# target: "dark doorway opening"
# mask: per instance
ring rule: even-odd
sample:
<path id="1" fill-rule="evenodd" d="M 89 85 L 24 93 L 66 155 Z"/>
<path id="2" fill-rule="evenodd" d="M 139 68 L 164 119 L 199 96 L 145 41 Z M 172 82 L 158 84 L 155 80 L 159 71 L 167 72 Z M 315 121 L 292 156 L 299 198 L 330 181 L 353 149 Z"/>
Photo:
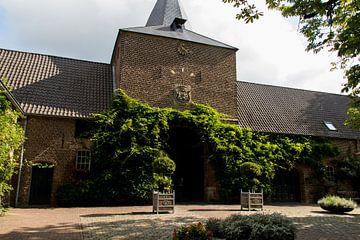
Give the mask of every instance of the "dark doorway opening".
<path id="1" fill-rule="evenodd" d="M 170 158 L 174 160 L 176 164 L 176 170 L 173 176 L 173 183 L 176 194 L 176 200 L 182 202 L 195 202 L 204 200 L 204 145 L 197 133 L 190 128 L 182 127 L 171 127 L 169 143 L 170 148 L 169 153 Z"/>
<path id="2" fill-rule="evenodd" d="M 51 200 L 51 194 L 53 178 L 53 173 L 54 169 L 52 168 L 40 168 L 36 166 L 32 167 L 32 173 L 31 184 L 30 193 L 29 204 L 32 205 L 49 205 Z"/>
<path id="3" fill-rule="evenodd" d="M 300 189 L 299 174 L 297 170 L 288 171 L 284 170 L 280 171 L 278 171 L 275 176 L 273 183 L 272 192 L 272 201 L 275 202 L 300 202 L 301 198 L 300 193 Z"/>

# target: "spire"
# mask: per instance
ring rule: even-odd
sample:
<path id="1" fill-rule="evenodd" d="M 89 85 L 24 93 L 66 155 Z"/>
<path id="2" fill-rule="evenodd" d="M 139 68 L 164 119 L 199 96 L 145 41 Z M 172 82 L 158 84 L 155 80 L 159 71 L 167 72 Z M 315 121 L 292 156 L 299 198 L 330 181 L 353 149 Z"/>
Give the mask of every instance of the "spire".
<path id="1" fill-rule="evenodd" d="M 185 22 L 186 15 L 184 12 L 178 0 L 157 0 L 157 1 L 154 7 L 146 24 L 147 28 L 149 26 L 157 26 L 161 25 L 166 26 L 178 26 L 179 23 L 181 23 L 181 27 Z"/>

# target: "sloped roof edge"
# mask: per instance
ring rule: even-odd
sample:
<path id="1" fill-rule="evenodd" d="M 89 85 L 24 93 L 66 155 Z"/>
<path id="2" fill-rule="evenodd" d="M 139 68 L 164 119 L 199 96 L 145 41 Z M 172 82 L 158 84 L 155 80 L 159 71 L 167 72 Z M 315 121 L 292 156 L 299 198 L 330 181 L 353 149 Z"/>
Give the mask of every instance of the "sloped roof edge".
<path id="1" fill-rule="evenodd" d="M 158 28 L 163 28 L 161 29 L 167 28 L 171 29 L 170 28 L 169 26 L 151 26 L 147 27 L 137 27 L 125 28 L 119 29 L 120 33 L 122 31 L 127 32 L 131 32 L 148 35 L 163 37 L 172 39 L 176 39 L 190 42 L 197 43 L 205 45 L 219 47 L 234 50 L 236 51 L 240 49 L 211 38 L 197 33 L 193 31 L 187 29 L 183 29 L 182 32 L 170 31 L 160 31 L 155 29 Z M 183 34 L 188 34 L 188 36 L 184 37 L 186 36 Z"/>
<path id="2" fill-rule="evenodd" d="M 25 112 L 24 111 L 21 107 L 19 103 L 12 94 L 0 78 L 0 90 L 4 91 L 5 96 L 6 96 L 15 108 L 16 110 L 20 112 L 22 116 L 25 116 Z"/>

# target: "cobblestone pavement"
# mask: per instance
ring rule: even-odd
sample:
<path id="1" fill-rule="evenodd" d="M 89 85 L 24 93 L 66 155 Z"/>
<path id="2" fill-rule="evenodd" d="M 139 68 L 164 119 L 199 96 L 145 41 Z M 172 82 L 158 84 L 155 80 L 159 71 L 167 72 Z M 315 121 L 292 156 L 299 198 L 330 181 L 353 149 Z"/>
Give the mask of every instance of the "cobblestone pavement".
<path id="1" fill-rule="evenodd" d="M 40 209 L 31 208 L 27 209 L 13 209 L 4 217 L 0 217 L 0 239 L 19 240 L 25 239 L 29 240 L 50 239 L 90 240 L 105 239 L 157 239 L 171 239 L 172 232 L 175 227 L 185 223 L 199 222 L 211 217 L 224 218 L 232 214 L 251 214 L 255 212 L 239 211 L 239 205 L 177 205 L 175 214 L 153 214 L 150 206 L 130 207 L 72 208 Z M 264 214 L 278 212 L 290 217 L 295 221 L 297 228 L 297 240 L 351 240 L 360 239 L 360 212 L 359 208 L 348 214 L 340 215 L 328 214 L 315 205 L 269 205 L 265 206 Z"/>

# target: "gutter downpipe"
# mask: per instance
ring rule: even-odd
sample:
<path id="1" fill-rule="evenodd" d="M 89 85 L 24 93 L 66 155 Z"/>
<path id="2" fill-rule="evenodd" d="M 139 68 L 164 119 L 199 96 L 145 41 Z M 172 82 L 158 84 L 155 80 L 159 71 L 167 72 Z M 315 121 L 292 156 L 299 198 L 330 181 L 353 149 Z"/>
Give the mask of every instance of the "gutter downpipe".
<path id="1" fill-rule="evenodd" d="M 24 141 L 21 148 L 21 153 L 20 160 L 19 171 L 17 183 L 16 194 L 15 203 L 15 207 L 18 207 L 19 194 L 20 188 L 21 177 L 23 164 L 24 159 L 25 141 L 26 134 L 27 128 L 28 119 L 25 115 L 24 132 Z"/>

